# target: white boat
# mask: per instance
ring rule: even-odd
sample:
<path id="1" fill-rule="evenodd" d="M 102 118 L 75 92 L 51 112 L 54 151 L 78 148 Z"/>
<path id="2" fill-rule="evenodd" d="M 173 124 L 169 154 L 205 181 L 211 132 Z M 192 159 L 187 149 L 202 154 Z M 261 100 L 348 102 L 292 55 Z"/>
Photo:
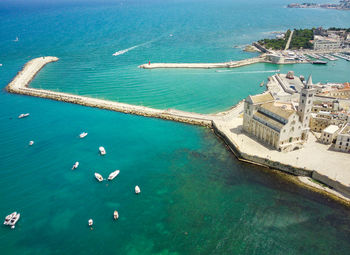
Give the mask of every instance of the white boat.
<path id="1" fill-rule="evenodd" d="M 17 42 L 19 41 L 19 38 L 17 36 L 15 40 L 12 41 Z"/>
<path id="2" fill-rule="evenodd" d="M 105 148 L 101 146 L 100 145 L 99 150 L 101 155 L 105 155 L 106 153 Z"/>
<path id="3" fill-rule="evenodd" d="M 0 64 L 0 68 L 2 65 L 4 64 Z"/>
<path id="4" fill-rule="evenodd" d="M 10 225 L 12 229 L 15 228 L 15 224 L 17 223 L 20 218 L 20 213 L 17 213 L 16 215 L 12 217 L 12 218 L 8 224 L 9 225 Z"/>
<path id="5" fill-rule="evenodd" d="M 5 217 L 5 220 L 3 224 L 5 225 L 9 225 L 9 224 L 11 220 L 17 213 L 18 212 L 14 212 L 10 214 Z"/>
<path id="6" fill-rule="evenodd" d="M 93 220 L 91 219 L 88 220 L 88 225 L 91 226 L 93 225 Z"/>
<path id="7" fill-rule="evenodd" d="M 30 141 L 29 144 L 29 146 L 32 146 L 34 143 L 34 141 Z"/>
<path id="8" fill-rule="evenodd" d="M 98 173 L 96 173 L 94 174 L 96 179 L 100 182 L 102 182 L 103 181 L 103 177 Z"/>
<path id="9" fill-rule="evenodd" d="M 75 162 L 74 166 L 73 164 L 72 170 L 77 169 L 79 165 L 79 162 Z"/>
<path id="10" fill-rule="evenodd" d="M 87 136 L 89 134 L 87 132 L 83 132 L 78 136 L 81 138 L 83 138 Z"/>
<path id="11" fill-rule="evenodd" d="M 19 118 L 22 118 L 30 116 L 29 115 L 29 113 L 24 113 L 26 114 L 21 114 L 17 117 Z"/>
<path id="12" fill-rule="evenodd" d="M 120 170 L 117 170 L 111 173 L 110 174 L 108 177 L 108 180 L 113 180 L 120 172 Z"/>
<path id="13" fill-rule="evenodd" d="M 117 210 L 115 210 L 113 216 L 116 221 L 119 217 L 119 214 Z"/>
<path id="14" fill-rule="evenodd" d="M 141 192 L 139 186 L 135 186 L 135 193 L 138 194 Z"/>

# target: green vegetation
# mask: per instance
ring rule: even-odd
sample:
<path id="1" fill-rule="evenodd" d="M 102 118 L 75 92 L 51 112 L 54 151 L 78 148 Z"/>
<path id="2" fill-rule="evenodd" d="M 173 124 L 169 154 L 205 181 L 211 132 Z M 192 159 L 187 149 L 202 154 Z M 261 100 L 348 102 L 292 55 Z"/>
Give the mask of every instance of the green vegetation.
<path id="1" fill-rule="evenodd" d="M 331 27 L 327 30 L 339 31 L 344 30 L 347 32 L 350 32 L 350 28 L 346 29 L 347 28 L 341 28 Z"/>
<path id="2" fill-rule="evenodd" d="M 310 40 L 313 40 L 313 30 L 311 29 L 294 29 L 294 31 L 292 39 L 290 45 L 290 49 L 298 49 L 302 48 L 305 49 L 309 49 L 313 46 Z M 289 29 L 285 34 L 285 38 L 283 39 L 265 39 L 258 41 L 258 42 L 266 48 L 269 49 L 279 50 L 283 50 L 285 47 L 291 32 Z"/>
<path id="3" fill-rule="evenodd" d="M 294 32 L 290 45 L 290 49 L 301 49 L 299 48 L 307 49 L 311 49 L 313 45 L 310 41 L 314 38 L 312 29 L 300 29 L 298 30 L 294 30 Z"/>

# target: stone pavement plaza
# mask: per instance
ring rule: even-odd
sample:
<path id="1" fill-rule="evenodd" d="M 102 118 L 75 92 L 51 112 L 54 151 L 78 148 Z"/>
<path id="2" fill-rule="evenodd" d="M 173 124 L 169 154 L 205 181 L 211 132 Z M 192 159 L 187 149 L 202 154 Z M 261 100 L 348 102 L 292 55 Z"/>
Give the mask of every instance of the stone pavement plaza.
<path id="1" fill-rule="evenodd" d="M 308 141 L 305 145 L 304 148 L 289 152 L 280 152 L 259 142 L 257 139 L 249 135 L 243 131 L 243 104 L 237 107 L 241 114 L 232 114 L 229 121 L 222 119 L 216 119 L 215 123 L 220 130 L 232 141 L 234 141 L 239 150 L 244 153 L 256 156 L 300 168 L 304 168 L 310 170 L 314 170 L 321 174 L 326 176 L 343 184 L 343 185 L 350 186 L 350 154 L 341 152 L 334 151 L 329 149 L 329 145 L 322 144 L 316 141 L 316 137 L 311 133 L 309 135 Z"/>

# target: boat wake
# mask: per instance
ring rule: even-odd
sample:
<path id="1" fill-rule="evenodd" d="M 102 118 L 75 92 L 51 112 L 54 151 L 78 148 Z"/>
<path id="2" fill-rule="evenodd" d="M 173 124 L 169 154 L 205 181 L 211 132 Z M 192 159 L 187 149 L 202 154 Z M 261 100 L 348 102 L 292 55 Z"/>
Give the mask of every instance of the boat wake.
<path id="1" fill-rule="evenodd" d="M 133 46 L 129 48 L 118 51 L 111 55 L 116 56 L 122 55 L 124 54 L 139 47 L 144 46 L 148 44 L 152 43 L 157 40 L 158 40 L 159 39 L 153 40 L 137 45 Z"/>
<path id="2" fill-rule="evenodd" d="M 115 52 L 113 55 L 114 56 L 122 55 L 126 53 L 131 50 L 132 50 L 141 46 L 142 45 L 137 45 L 126 49 Z"/>
<path id="3" fill-rule="evenodd" d="M 229 70 L 217 70 L 215 71 L 220 73 L 223 72 L 228 72 L 238 74 L 244 74 L 259 73 L 275 73 L 281 71 L 279 70 L 274 70 L 258 71 L 246 71 L 240 72 Z"/>

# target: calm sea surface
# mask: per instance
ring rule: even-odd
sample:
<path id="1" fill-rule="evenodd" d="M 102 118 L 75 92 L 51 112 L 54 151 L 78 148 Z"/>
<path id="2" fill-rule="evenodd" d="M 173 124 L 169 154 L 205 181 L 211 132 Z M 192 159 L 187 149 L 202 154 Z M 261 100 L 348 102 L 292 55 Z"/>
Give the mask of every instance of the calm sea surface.
<path id="1" fill-rule="evenodd" d="M 0 219 L 15 210 L 22 214 L 15 230 L 0 226 L 0 254 L 13 254 L 350 254 L 350 211 L 320 195 L 307 191 L 287 182 L 263 169 L 239 162 L 208 129 L 166 121 L 133 116 L 42 99 L 9 94 L 2 90 L 0 98 Z M 270 31 L 282 31 L 291 27 L 302 28 L 324 26 L 349 27 L 350 12 L 319 10 L 301 10 L 283 8 L 289 1 L 271 0 L 233 1 L 104 1 L 104 3 L 59 1 L 54 4 L 41 4 L 43 0 L 29 1 L 5 1 L 0 3 L 0 78 L 0 85 L 3 89 L 27 61 L 35 57 L 46 55 L 58 56 L 60 60 L 45 67 L 32 82 L 32 87 L 49 89 L 159 108 L 173 108 L 204 113 L 223 111 L 248 95 L 264 91 L 258 85 L 279 68 L 282 73 L 293 69 L 297 75 L 313 75 L 313 81 L 350 82 L 350 62 L 339 60 L 326 66 L 298 65 L 280 66 L 268 64 L 260 64 L 229 70 L 141 70 L 136 66 L 149 62 L 219 62 L 253 57 L 258 54 L 242 52 L 242 47 L 254 40 L 272 36 Z M 92 175 L 97 171 L 105 177 L 116 169 L 121 169 L 120 175 L 113 181 L 98 183 Z M 102 157 L 97 154 L 100 145 L 106 147 L 107 155 Z M 121 217 L 116 223 L 111 217 L 117 208 Z M 88 218 L 94 218 L 94 229 L 90 230 L 87 225 Z M 90 133 L 84 140 L 77 137 L 82 130 Z M 133 192 L 135 185 L 139 185 L 142 192 L 138 197 Z M 17 119 L 18 114 L 30 112 L 29 118 Z M 77 171 L 70 170 L 75 161 L 81 162 Z M 32 147 L 27 145 L 30 140 L 36 141 Z M 111 56 L 117 51 L 123 51 L 121 55 Z"/>

